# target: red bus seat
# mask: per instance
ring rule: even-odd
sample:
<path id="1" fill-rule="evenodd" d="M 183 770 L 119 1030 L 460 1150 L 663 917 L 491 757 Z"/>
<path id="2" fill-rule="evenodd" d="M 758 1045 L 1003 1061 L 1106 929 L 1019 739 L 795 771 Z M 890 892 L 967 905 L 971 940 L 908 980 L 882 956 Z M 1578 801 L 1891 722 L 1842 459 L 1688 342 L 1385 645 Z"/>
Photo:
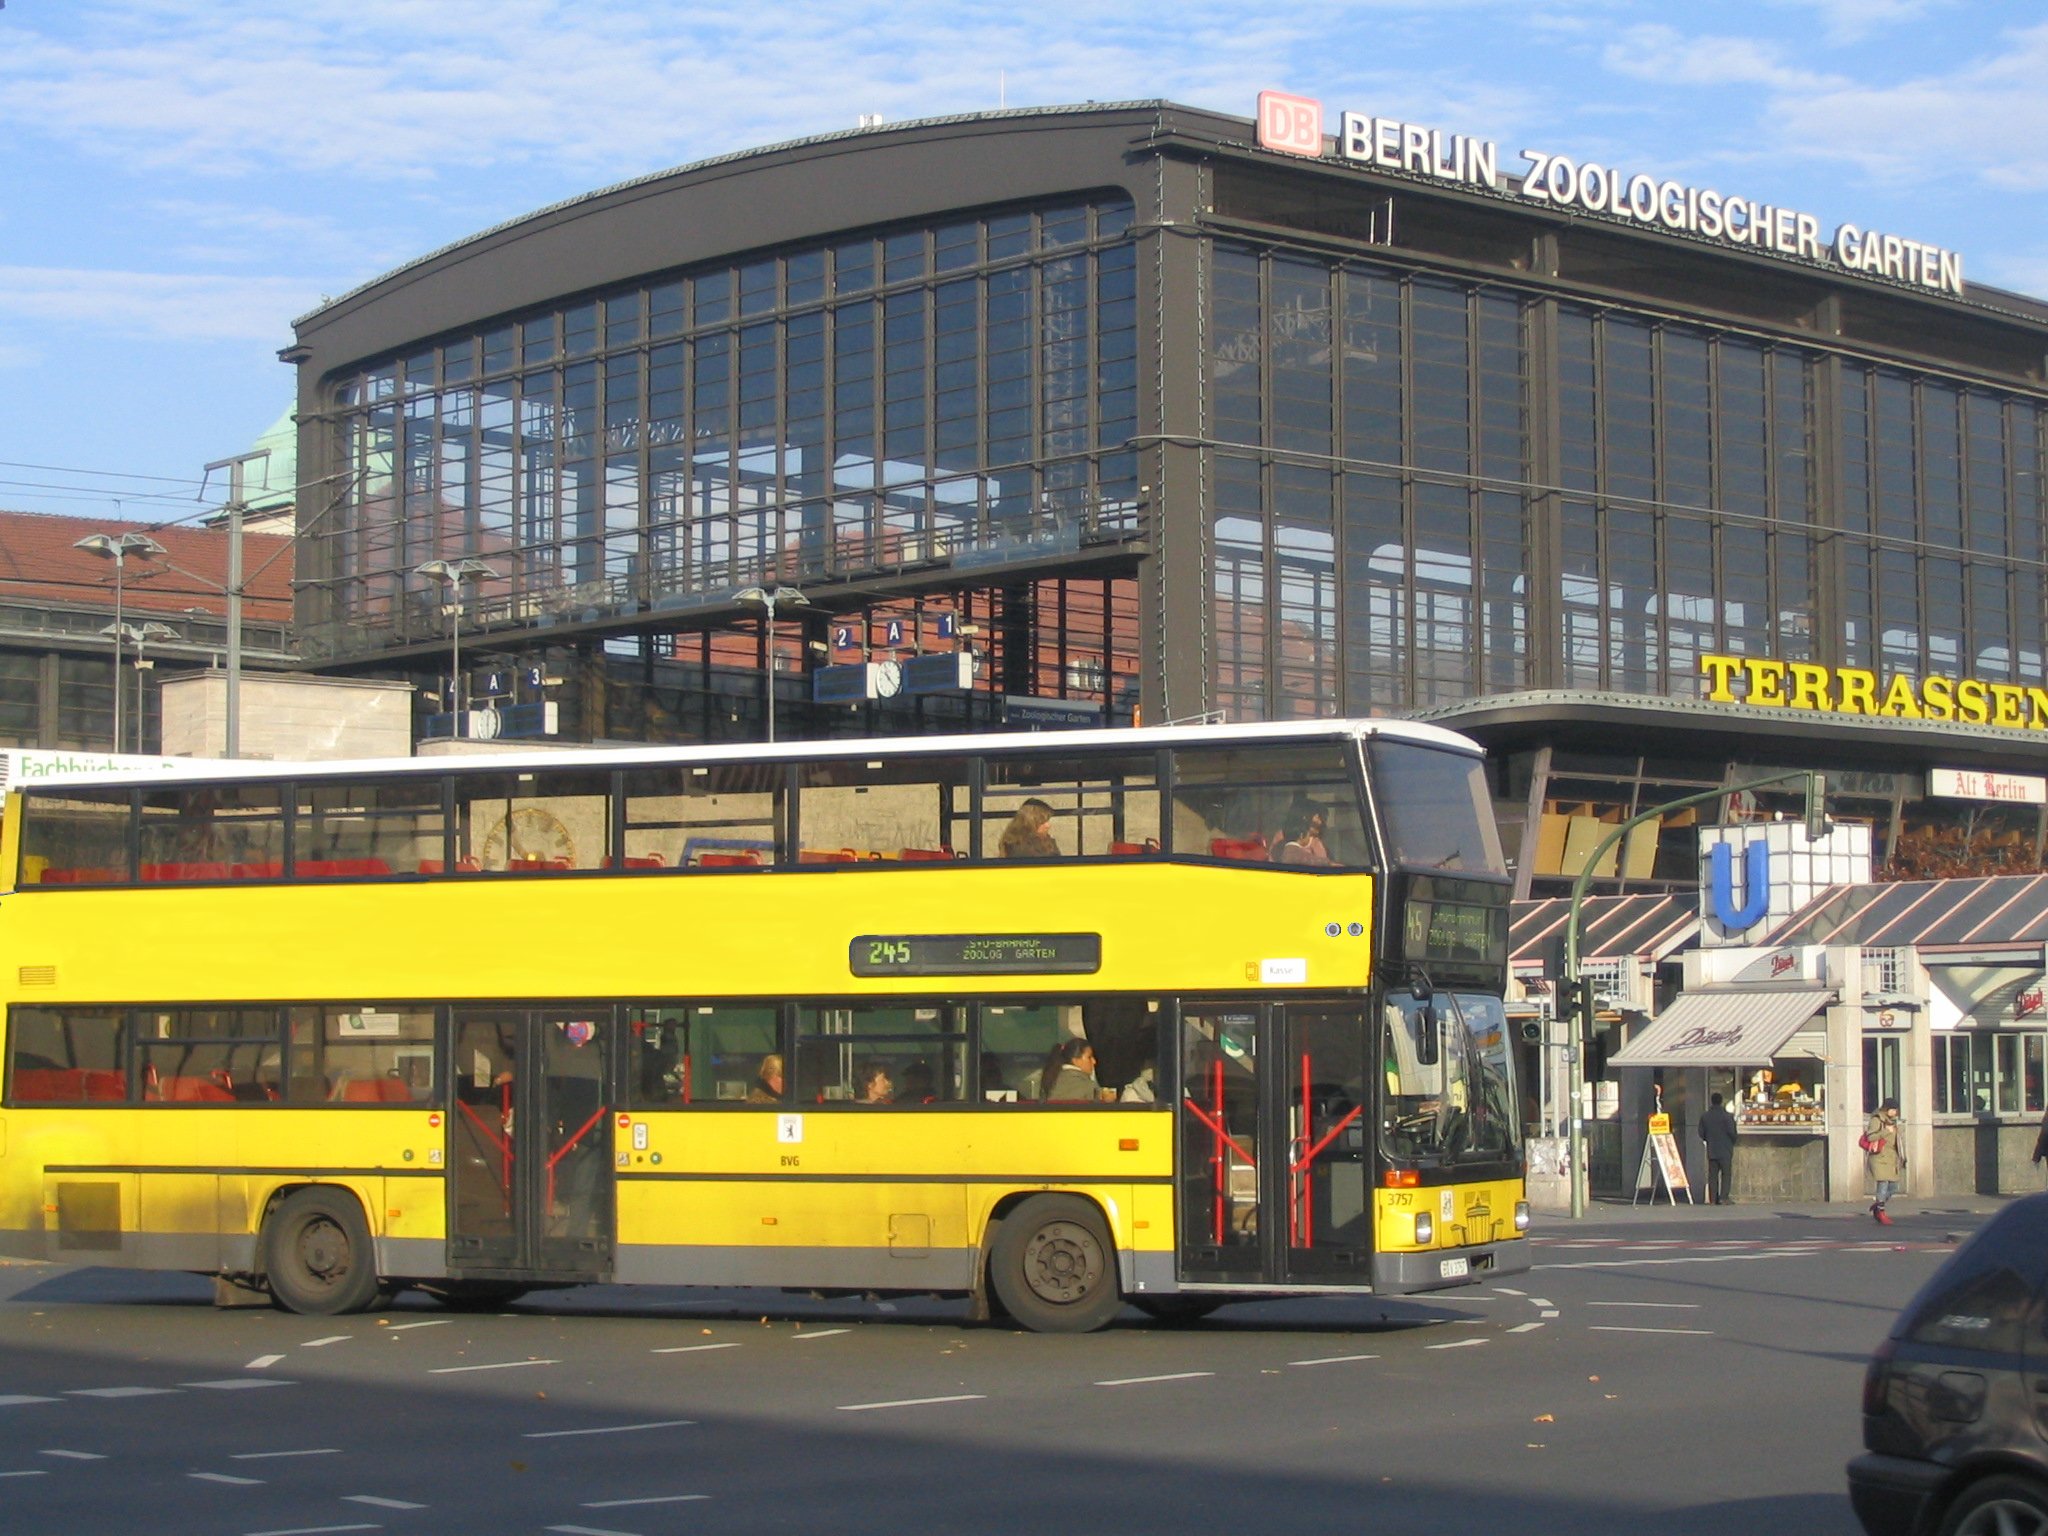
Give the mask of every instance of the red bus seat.
<path id="1" fill-rule="evenodd" d="M 1157 853 L 1160 847 L 1158 839 L 1148 838 L 1142 842 L 1112 841 L 1109 847 L 1110 854 L 1117 856 L 1138 856 Z"/>
<path id="2" fill-rule="evenodd" d="M 158 1096 L 165 1102 L 235 1102 L 232 1089 L 211 1077 L 175 1075 L 163 1077 L 159 1082 Z"/>
<path id="3" fill-rule="evenodd" d="M 860 859 L 856 850 L 848 848 L 832 850 L 819 850 L 807 849 L 799 851 L 799 863 L 820 864 L 855 863 Z"/>
<path id="4" fill-rule="evenodd" d="M 1249 861 L 1269 861 L 1269 851 L 1265 843 L 1256 839 L 1226 838 L 1211 838 L 1210 851 L 1212 855 L 1221 858 Z"/>
<path id="5" fill-rule="evenodd" d="M 370 877 L 388 875 L 392 872 L 387 861 L 380 857 L 326 860 L 298 860 L 295 871 L 302 877 L 321 878 Z"/>
<path id="6" fill-rule="evenodd" d="M 387 1076 L 378 1078 L 357 1078 L 344 1081 L 337 1097 L 344 1102 L 413 1102 L 411 1085 L 399 1078 Z"/>
<path id="7" fill-rule="evenodd" d="M 758 852 L 753 851 L 727 852 L 707 852 L 699 854 L 697 860 L 699 867 L 758 867 L 762 862 Z"/>

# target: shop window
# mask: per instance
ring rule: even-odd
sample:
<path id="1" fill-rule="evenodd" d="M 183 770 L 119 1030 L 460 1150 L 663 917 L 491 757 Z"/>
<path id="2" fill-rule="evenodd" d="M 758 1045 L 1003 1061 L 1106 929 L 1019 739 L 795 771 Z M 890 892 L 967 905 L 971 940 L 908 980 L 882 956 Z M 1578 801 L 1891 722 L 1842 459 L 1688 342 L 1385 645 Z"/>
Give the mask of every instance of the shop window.
<path id="1" fill-rule="evenodd" d="M 1977 877 L 2039 870 L 2040 809 L 2034 806 L 1927 800 L 1902 806 L 1900 833 L 1885 862 L 1883 878 L 1906 880 Z"/>
<path id="2" fill-rule="evenodd" d="M 135 1040 L 142 1100 L 149 1103 L 224 1104 L 239 1102 L 269 1103 L 280 1099 L 284 1083 L 284 1058 L 276 1008 L 184 1008 L 139 1010 L 135 1019 Z"/>
<path id="3" fill-rule="evenodd" d="M 778 1010 L 772 1006 L 701 1005 L 697 1006 L 645 1005 L 627 1009 L 630 1060 L 628 1099 L 633 1108 L 646 1109 L 785 1102 L 787 1090 L 780 1045 Z"/>
<path id="4" fill-rule="evenodd" d="M 277 878 L 282 874 L 283 822 L 280 786 L 260 785 L 205 785 L 144 791 L 141 798 L 140 871 L 143 882 L 216 881 Z"/>
<path id="5" fill-rule="evenodd" d="M 1159 852 L 1162 844 L 1157 758 L 1151 753 L 1116 753 L 1063 758 L 1042 754 L 992 759 L 988 762 L 979 843 L 980 857 L 992 859 L 1088 856 L 1127 857 Z"/>
<path id="6" fill-rule="evenodd" d="M 628 771 L 624 776 L 624 864 L 627 869 L 663 868 L 752 869 L 775 864 L 784 818 L 786 771 L 781 764 L 690 764 Z"/>
<path id="7" fill-rule="evenodd" d="M 1935 1114 L 2016 1116 L 2040 1114 L 2044 1108 L 2043 1037 L 2041 1031 L 1959 1031 L 1938 1032 L 1934 1037 L 1934 1110 Z"/>
<path id="8" fill-rule="evenodd" d="M 127 841 L 133 800 L 130 791 L 81 789 L 30 794 L 25 799 L 21 837 L 22 851 L 20 885 L 125 883 L 130 877 Z"/>
<path id="9" fill-rule="evenodd" d="M 446 821 L 442 798 L 443 781 L 437 777 L 417 777 L 376 783 L 359 781 L 305 782 L 298 785 L 293 829 L 294 873 L 298 879 L 359 878 L 393 874 L 434 873 L 444 866 L 446 855 Z"/>
<path id="10" fill-rule="evenodd" d="M 1863 1112 L 1867 1115 L 1875 1114 L 1880 1104 L 1889 1099 L 1903 1103 L 1901 1059 L 1903 1042 L 1897 1036 L 1866 1036 L 1862 1043 L 1863 1067 Z"/>
<path id="11" fill-rule="evenodd" d="M 8 1098 L 12 1104 L 123 1102 L 127 1096 L 125 1060 L 121 1049 L 123 1013 L 116 1009 L 15 1007 L 8 1014 L 9 1053 Z"/>
<path id="12" fill-rule="evenodd" d="M 806 763 L 799 767 L 798 825 L 802 847 L 796 853 L 797 863 L 829 866 L 877 860 L 924 861 L 949 860 L 962 850 L 969 821 L 972 761 L 964 759 L 916 759 L 885 761 L 852 758 Z"/>
<path id="13" fill-rule="evenodd" d="M 858 1004 L 842 1007 L 807 1007 L 800 1011 L 795 1090 L 799 1102 L 913 1106 L 956 1102 L 964 1098 L 966 1050 L 963 1006 L 947 1003 L 890 1005 Z"/>
<path id="14" fill-rule="evenodd" d="M 1317 862 L 1288 852 L 1289 844 L 1305 848 L 1314 821 L 1322 822 L 1318 841 L 1331 864 L 1368 868 L 1372 861 L 1353 782 L 1356 772 L 1345 749 L 1337 744 L 1223 747 L 1182 748 L 1175 752 L 1171 847 L 1176 855 L 1258 862 Z"/>
<path id="15" fill-rule="evenodd" d="M 291 1103 L 419 1104 L 439 1101 L 435 1062 L 436 1016 L 434 1010 L 413 1005 L 296 1006 L 290 1010 L 290 1073 L 287 1097 Z"/>
<path id="16" fill-rule="evenodd" d="M 609 774 L 540 771 L 503 774 L 463 775 L 456 778 L 455 826 L 458 872 L 505 873 L 545 873 L 606 868 L 609 861 Z"/>

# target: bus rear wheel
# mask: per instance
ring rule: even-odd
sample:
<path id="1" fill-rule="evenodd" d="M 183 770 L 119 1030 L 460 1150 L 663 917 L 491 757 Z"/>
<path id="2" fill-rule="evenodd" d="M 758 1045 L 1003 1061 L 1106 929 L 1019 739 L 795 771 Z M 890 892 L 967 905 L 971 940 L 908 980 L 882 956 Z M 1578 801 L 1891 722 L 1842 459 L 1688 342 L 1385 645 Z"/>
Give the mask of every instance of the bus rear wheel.
<path id="1" fill-rule="evenodd" d="M 359 1203 L 345 1191 L 317 1187 L 299 1190 L 285 1199 L 265 1226 L 264 1265 L 273 1298 L 286 1310 L 303 1315 L 336 1315 L 361 1311 L 375 1304 L 383 1293 L 377 1276 L 374 1248 Z"/>
<path id="2" fill-rule="evenodd" d="M 991 1246 L 989 1281 L 1000 1303 L 1020 1325 L 1037 1332 L 1088 1332 L 1104 1327 L 1122 1306 L 1114 1248 L 1096 1208 L 1089 1202 L 1073 1196 L 1039 1196 L 1026 1201 L 1005 1217 Z"/>

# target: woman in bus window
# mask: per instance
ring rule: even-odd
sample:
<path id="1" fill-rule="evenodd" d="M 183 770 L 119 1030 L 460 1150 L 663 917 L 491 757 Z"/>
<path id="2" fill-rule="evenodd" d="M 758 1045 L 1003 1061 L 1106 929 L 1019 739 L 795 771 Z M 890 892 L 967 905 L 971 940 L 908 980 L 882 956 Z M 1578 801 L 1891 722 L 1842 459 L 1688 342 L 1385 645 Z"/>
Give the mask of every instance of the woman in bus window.
<path id="1" fill-rule="evenodd" d="M 999 838 L 999 851 L 1003 858 L 1033 858 L 1058 856 L 1061 851 L 1048 829 L 1053 815 L 1052 806 L 1036 797 L 1024 800 Z"/>
<path id="2" fill-rule="evenodd" d="M 894 1086 L 886 1064 L 877 1060 L 865 1062 L 857 1071 L 855 1079 L 855 1102 L 864 1105 L 884 1105 L 893 1102 Z"/>
<path id="3" fill-rule="evenodd" d="M 746 1095 L 746 1102 L 756 1104 L 781 1102 L 784 1092 L 784 1067 L 780 1053 L 770 1053 L 763 1056 L 756 1079 Z"/>
<path id="4" fill-rule="evenodd" d="M 1321 809 L 1303 801 L 1295 804 L 1289 811 L 1279 844 L 1274 853 L 1275 862 L 1303 865 L 1330 865 L 1332 861 L 1324 841 L 1325 817 Z"/>
<path id="5" fill-rule="evenodd" d="M 1072 1036 L 1053 1048 L 1041 1077 L 1041 1097 L 1048 1102 L 1094 1102 L 1098 1097 L 1098 1084 L 1095 1076 L 1096 1054 L 1091 1044 L 1084 1039 Z"/>

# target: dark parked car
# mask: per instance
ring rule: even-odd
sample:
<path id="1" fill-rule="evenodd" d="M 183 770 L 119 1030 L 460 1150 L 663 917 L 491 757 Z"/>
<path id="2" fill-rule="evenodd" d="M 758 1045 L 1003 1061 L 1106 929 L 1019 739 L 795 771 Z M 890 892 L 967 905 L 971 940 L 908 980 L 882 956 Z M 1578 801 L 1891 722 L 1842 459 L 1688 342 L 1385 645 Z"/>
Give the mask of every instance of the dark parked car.
<path id="1" fill-rule="evenodd" d="M 2018 1200 L 1994 1216 L 1942 1266 L 1905 1308 L 1868 1366 L 1863 1393 L 1864 1454 L 1848 1463 L 1849 1490 L 1855 1512 L 1871 1536 L 2048 1536 L 2048 1293 L 2048 1194 Z"/>

